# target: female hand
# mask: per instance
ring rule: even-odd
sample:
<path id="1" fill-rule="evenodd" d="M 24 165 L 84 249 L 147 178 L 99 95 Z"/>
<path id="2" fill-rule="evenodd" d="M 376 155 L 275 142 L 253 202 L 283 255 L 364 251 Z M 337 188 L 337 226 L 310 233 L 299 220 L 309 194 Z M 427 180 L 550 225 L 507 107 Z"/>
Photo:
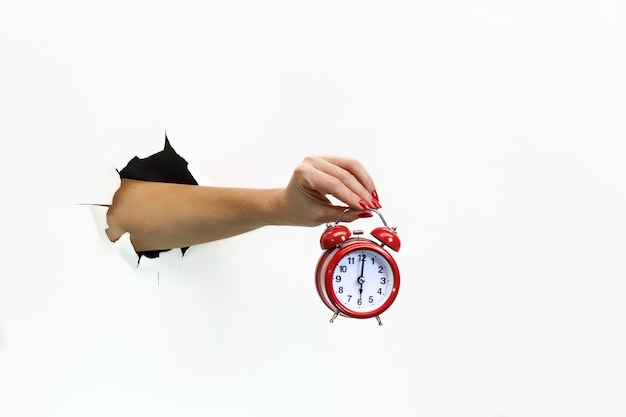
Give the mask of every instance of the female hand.
<path id="1" fill-rule="evenodd" d="M 342 220 L 348 222 L 352 221 L 359 217 L 371 217 L 370 208 L 377 209 L 381 207 L 373 180 L 365 168 L 357 160 L 338 156 L 308 156 L 297 166 L 287 187 L 282 190 L 280 208 L 286 224 L 306 226 L 314 226 L 327 222 L 336 221 L 343 211 L 349 207 L 357 210 L 346 213 Z M 334 205 L 327 196 L 332 196 L 345 205 Z"/>

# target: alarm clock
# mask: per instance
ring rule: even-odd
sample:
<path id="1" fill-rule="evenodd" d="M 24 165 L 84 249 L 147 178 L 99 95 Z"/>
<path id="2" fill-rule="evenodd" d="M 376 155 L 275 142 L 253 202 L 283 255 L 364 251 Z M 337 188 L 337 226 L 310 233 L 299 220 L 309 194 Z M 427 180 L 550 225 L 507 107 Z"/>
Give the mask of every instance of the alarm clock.
<path id="1" fill-rule="evenodd" d="M 328 224 L 320 239 L 320 246 L 324 251 L 318 261 L 315 274 L 315 279 L 317 291 L 322 301 L 333 313 L 331 324 L 340 315 L 346 317 L 358 319 L 376 318 L 378 324 L 383 325 L 379 316 L 392 305 L 398 294 L 400 283 L 400 275 L 398 266 L 393 256 L 387 249 L 398 252 L 401 244 L 395 227 L 389 227 L 379 210 L 369 209 L 380 217 L 383 225 L 373 229 L 370 233 L 377 241 L 371 240 L 363 236 L 364 232 L 360 230 L 351 231 L 345 226 L 339 224 L 344 215 L 352 209 L 345 210 L 336 222 Z"/>

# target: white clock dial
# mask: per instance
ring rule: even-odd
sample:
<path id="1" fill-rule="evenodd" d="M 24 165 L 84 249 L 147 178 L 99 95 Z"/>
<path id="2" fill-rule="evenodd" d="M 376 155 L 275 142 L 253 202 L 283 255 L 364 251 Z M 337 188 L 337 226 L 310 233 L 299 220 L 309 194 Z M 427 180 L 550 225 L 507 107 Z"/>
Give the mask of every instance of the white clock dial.
<path id="1" fill-rule="evenodd" d="M 338 300 L 348 309 L 358 312 L 369 312 L 378 308 L 391 296 L 394 280 L 393 271 L 387 260 L 377 252 L 365 249 L 353 251 L 345 255 L 337 264 L 334 270 L 332 282 L 333 291 Z"/>

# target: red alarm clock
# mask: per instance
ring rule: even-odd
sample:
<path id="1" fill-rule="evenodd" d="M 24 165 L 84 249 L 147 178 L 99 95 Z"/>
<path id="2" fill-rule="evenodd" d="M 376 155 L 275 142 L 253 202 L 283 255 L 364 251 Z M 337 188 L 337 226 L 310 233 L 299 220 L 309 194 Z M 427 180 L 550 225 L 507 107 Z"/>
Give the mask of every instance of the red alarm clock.
<path id="1" fill-rule="evenodd" d="M 324 304 L 335 313 L 330 320 L 331 324 L 338 315 L 359 319 L 375 318 L 382 325 L 380 315 L 392 305 L 398 294 L 400 283 L 400 275 L 397 263 L 386 247 L 396 252 L 400 249 L 400 241 L 395 227 L 389 227 L 379 210 L 370 209 L 371 212 L 378 214 L 384 226 L 375 227 L 370 233 L 378 242 L 363 237 L 363 230 L 350 231 L 345 225 L 338 225 L 344 214 L 353 209 L 346 209 L 335 224 L 328 224 L 320 239 L 320 244 L 324 252 L 319 259 L 315 275 L 317 291 Z"/>

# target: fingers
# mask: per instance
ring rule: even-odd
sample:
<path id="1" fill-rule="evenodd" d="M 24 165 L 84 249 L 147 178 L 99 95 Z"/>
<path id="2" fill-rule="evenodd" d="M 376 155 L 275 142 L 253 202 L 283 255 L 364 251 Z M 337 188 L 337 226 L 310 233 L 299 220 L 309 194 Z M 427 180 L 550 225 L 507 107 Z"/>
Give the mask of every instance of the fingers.
<path id="1" fill-rule="evenodd" d="M 380 208 L 373 180 L 365 168 L 357 160 L 335 156 L 310 156 L 305 158 L 300 167 L 304 187 L 310 191 L 320 195 L 330 194 L 350 207 L 359 210 L 365 210 L 369 208 Z"/>

